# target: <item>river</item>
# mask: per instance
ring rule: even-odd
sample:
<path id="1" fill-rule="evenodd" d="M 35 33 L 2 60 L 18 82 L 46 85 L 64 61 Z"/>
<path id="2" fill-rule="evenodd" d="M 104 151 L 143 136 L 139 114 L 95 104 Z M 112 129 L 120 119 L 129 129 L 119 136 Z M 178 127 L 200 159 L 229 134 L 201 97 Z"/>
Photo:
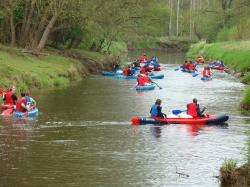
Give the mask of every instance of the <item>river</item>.
<path id="1" fill-rule="evenodd" d="M 214 72 L 214 79 L 209 82 L 200 81 L 200 76 L 194 77 L 188 74 L 173 69 L 184 60 L 184 54 L 151 51 L 150 55 L 157 54 L 161 62 L 165 78 L 161 80 L 155 80 L 163 89 L 156 89 L 152 91 L 137 93 L 134 88 L 135 80 L 118 80 L 110 77 L 92 76 L 75 86 L 50 92 L 43 92 L 32 94 L 38 103 L 40 114 L 36 120 L 19 120 L 1 117 L 0 122 L 0 186 L 51 186 L 55 187 L 68 186 L 103 186 L 108 187 L 112 186 L 127 187 L 137 186 L 201 187 L 219 186 L 219 182 L 214 176 L 219 175 L 219 169 L 225 158 L 231 158 L 237 160 L 239 165 L 247 161 L 247 143 L 250 119 L 240 114 L 239 105 L 244 87 L 238 80 L 225 73 Z M 150 107 L 158 97 L 162 99 L 163 112 L 168 113 L 173 109 L 185 109 L 186 104 L 191 101 L 195 96 L 201 105 L 207 107 L 207 113 L 216 114 L 225 113 L 231 116 L 228 125 L 218 126 L 198 126 L 175 124 L 160 126 L 147 125 L 135 126 L 131 125 L 130 120 L 133 116 L 148 115 Z M 133 59 L 141 53 L 140 51 L 129 52 L 129 59 Z M 189 177 L 177 174 L 182 173 L 189 175 Z"/>

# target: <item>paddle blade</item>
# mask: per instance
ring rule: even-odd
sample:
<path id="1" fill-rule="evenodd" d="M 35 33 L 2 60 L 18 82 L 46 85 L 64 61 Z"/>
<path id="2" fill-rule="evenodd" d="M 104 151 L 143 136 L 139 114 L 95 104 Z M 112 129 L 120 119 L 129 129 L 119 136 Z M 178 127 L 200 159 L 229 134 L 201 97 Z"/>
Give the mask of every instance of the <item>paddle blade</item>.
<path id="1" fill-rule="evenodd" d="M 177 115 L 185 111 L 177 109 L 176 110 L 172 110 L 172 113 L 175 115 Z"/>
<path id="2" fill-rule="evenodd" d="M 197 72 L 194 72 L 192 75 L 192 77 L 195 77 L 199 75 Z"/>

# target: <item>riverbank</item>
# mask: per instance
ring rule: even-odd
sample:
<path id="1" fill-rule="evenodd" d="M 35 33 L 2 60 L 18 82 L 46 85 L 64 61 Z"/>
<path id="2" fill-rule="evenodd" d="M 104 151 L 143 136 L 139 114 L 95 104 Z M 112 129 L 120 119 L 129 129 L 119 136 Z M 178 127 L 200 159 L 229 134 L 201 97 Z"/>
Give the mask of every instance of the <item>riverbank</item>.
<path id="1" fill-rule="evenodd" d="M 191 57 L 199 55 L 199 54 L 209 58 L 210 59 L 219 59 L 223 60 L 227 67 L 229 67 L 228 73 L 229 73 L 241 79 L 241 82 L 245 84 L 250 84 L 250 41 L 236 41 L 232 42 L 224 42 L 214 43 L 208 44 L 204 42 L 193 44 L 188 52 L 188 57 Z M 250 88 L 246 89 L 244 97 L 241 103 L 241 106 L 243 109 L 250 110 Z"/>
<path id="2" fill-rule="evenodd" d="M 91 73 L 96 73 L 100 72 L 103 68 L 108 68 L 110 64 L 116 60 L 113 56 L 106 56 L 99 53 L 81 50 L 79 51 L 68 51 L 49 49 L 39 56 L 35 56 L 28 52 L 21 49 L 15 48 L 15 49 L 4 46 L 0 46 L 0 72 L 1 76 L 0 83 L 0 88 L 6 88 L 13 84 L 16 85 L 19 91 L 24 91 L 28 90 L 49 88 L 64 87 L 68 86 L 73 83 L 79 81 L 84 78 Z"/>

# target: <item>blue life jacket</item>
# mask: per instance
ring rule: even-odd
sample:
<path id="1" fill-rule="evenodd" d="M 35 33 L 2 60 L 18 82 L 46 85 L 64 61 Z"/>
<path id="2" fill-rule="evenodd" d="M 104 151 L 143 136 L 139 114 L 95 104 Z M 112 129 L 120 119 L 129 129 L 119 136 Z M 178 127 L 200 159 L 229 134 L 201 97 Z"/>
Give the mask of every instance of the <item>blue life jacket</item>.
<path id="1" fill-rule="evenodd" d="M 29 103 L 31 102 L 31 98 L 28 96 L 26 96 L 26 102 Z"/>
<path id="2" fill-rule="evenodd" d="M 154 117 L 158 116 L 158 109 L 159 105 L 155 104 L 151 107 L 150 114 L 151 112 L 151 116 L 156 116 Z"/>

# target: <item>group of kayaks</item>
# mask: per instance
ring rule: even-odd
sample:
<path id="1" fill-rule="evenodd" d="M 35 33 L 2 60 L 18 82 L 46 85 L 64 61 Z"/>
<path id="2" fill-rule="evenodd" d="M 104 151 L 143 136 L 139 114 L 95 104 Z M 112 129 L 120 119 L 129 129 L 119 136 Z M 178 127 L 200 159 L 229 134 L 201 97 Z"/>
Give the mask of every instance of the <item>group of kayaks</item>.
<path id="1" fill-rule="evenodd" d="M 164 118 L 156 117 L 147 117 L 143 116 L 139 117 L 133 117 L 131 120 L 132 124 L 136 125 L 151 124 L 161 125 L 162 124 L 186 124 L 201 125 L 205 125 L 224 124 L 229 118 L 229 116 L 225 115 L 209 115 L 207 114 L 203 117 L 195 117 L 183 115 L 166 115 L 168 116 Z M 103 71 L 102 74 L 104 76 L 113 76 L 114 78 L 121 79 L 137 79 L 137 75 L 127 76 L 123 75 L 123 72 L 120 70 L 115 72 L 107 71 Z M 139 91 L 146 90 L 151 90 L 155 89 L 156 84 L 151 84 L 149 85 L 139 86 L 135 86 L 135 89 Z M 199 75 L 199 73 L 196 69 L 194 70 L 183 69 L 180 65 L 179 67 L 174 70 L 180 70 L 183 72 L 192 74 L 193 78 Z M 160 79 L 164 78 L 164 74 L 153 74 L 149 76 L 152 79 Z M 205 81 L 209 81 L 213 79 L 210 77 L 201 77 L 201 80 Z M 212 69 L 217 69 L 217 66 L 213 66 Z M 133 73 L 137 72 L 136 71 L 135 69 Z M 221 70 L 221 68 L 218 69 Z"/>
<path id="2" fill-rule="evenodd" d="M 129 76 L 124 75 L 122 71 L 121 69 L 120 71 L 120 69 L 115 72 L 109 71 L 102 71 L 102 75 L 105 76 L 113 77 L 117 79 L 136 79 L 138 78 L 138 74 L 135 73 L 139 70 L 133 69 L 133 75 Z M 135 89 L 138 91 L 144 91 L 156 89 L 155 88 L 156 85 L 153 83 L 150 84 L 142 86 L 135 86 Z M 149 75 L 149 78 L 152 79 L 162 79 L 164 78 L 164 74 L 157 74 L 153 73 Z M 161 71 L 159 70 L 158 70 L 156 71 Z"/>

